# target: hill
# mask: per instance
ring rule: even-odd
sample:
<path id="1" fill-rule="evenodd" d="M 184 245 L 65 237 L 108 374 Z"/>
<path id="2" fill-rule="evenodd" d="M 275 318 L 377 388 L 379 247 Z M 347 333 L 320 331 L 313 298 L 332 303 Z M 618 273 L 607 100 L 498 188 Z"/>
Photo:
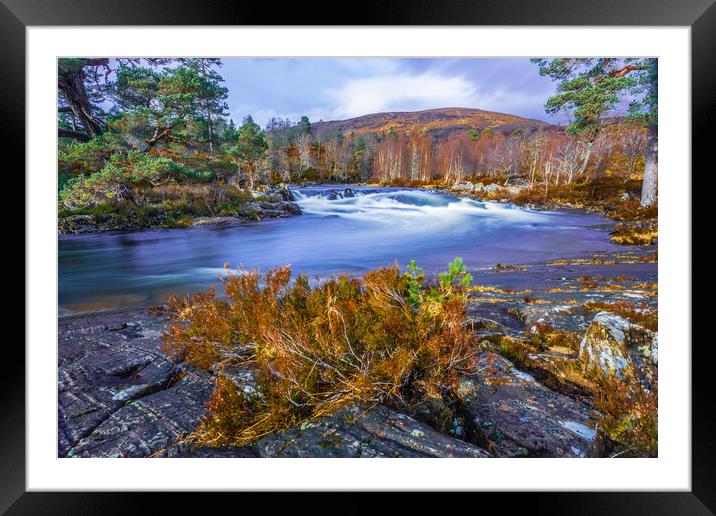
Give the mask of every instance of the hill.
<path id="1" fill-rule="evenodd" d="M 541 129 L 548 131 L 564 130 L 563 128 L 535 119 L 528 119 L 514 115 L 475 109 L 450 107 L 411 112 L 389 112 L 370 114 L 345 120 L 314 122 L 311 128 L 318 134 L 333 135 L 338 132 L 362 134 L 371 133 L 388 133 L 392 131 L 402 134 L 417 134 L 421 132 L 429 135 L 436 141 L 444 140 L 456 132 L 474 129 L 480 130 L 490 128 L 499 133 L 508 134 L 519 128 L 528 133 Z"/>

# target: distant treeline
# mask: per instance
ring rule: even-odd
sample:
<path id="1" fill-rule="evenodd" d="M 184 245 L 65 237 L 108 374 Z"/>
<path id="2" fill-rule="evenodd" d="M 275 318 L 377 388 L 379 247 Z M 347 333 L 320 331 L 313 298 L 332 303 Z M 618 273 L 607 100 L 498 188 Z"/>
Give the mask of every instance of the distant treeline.
<path id="1" fill-rule="evenodd" d="M 620 119 L 586 118 L 577 108 L 575 121 L 563 131 L 552 126 L 507 129 L 498 125 L 486 127 L 455 127 L 435 138 L 428 127 L 414 127 L 404 133 L 388 126 L 385 130 L 337 130 L 329 124 L 312 123 L 306 116 L 297 121 L 273 119 L 262 129 L 249 115 L 238 125 L 228 118 L 227 91 L 220 73 L 222 62 L 218 59 L 146 59 L 72 58 L 58 60 L 58 115 L 59 199 L 62 208 L 72 210 L 108 204 L 142 204 L 145 200 L 161 198 L 163 203 L 170 190 L 175 197 L 180 190 L 222 201 L 230 190 L 255 189 L 258 183 L 317 181 L 434 181 L 453 182 L 476 176 L 524 176 L 529 182 L 566 183 L 609 172 L 626 175 L 642 173 L 647 152 L 647 124 L 632 116 Z M 577 87 L 604 88 L 611 77 L 605 82 L 598 78 Z M 599 109 L 609 106 L 617 96 L 610 93 Z M 582 106 L 585 102 L 579 96 L 572 104 Z"/>
<path id="2" fill-rule="evenodd" d="M 309 178 L 320 181 L 337 181 L 374 179 L 386 183 L 398 180 L 455 182 L 470 177 L 490 176 L 497 177 L 520 175 L 532 182 L 544 181 L 562 183 L 584 178 L 586 174 L 618 173 L 628 176 L 639 173 L 644 161 L 646 146 L 646 129 L 626 119 L 614 120 L 591 142 L 568 136 L 564 131 L 517 129 L 507 133 L 497 128 L 456 130 L 445 139 L 432 138 L 428 130 L 404 134 L 392 132 L 335 132 L 331 134 L 321 130 L 311 130 L 309 122 L 305 118 L 302 123 L 292 124 L 288 121 L 272 120 L 267 127 L 268 154 L 263 177 L 291 181 Z"/>

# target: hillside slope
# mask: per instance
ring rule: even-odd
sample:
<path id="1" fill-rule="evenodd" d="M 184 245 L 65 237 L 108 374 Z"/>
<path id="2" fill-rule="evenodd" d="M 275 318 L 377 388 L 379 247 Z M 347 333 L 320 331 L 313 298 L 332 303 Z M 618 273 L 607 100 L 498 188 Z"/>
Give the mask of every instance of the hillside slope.
<path id="1" fill-rule="evenodd" d="M 539 120 L 525 118 L 513 115 L 476 109 L 450 107 L 411 112 L 390 112 L 370 114 L 345 120 L 312 123 L 312 129 L 319 134 L 332 135 L 338 132 L 362 134 L 371 133 L 386 133 L 394 131 L 400 134 L 416 134 L 422 132 L 429 135 L 435 140 L 442 140 L 456 132 L 477 129 L 491 128 L 499 133 L 509 133 L 517 129 L 522 129 L 529 133 L 541 129 L 548 131 L 563 129 Z"/>

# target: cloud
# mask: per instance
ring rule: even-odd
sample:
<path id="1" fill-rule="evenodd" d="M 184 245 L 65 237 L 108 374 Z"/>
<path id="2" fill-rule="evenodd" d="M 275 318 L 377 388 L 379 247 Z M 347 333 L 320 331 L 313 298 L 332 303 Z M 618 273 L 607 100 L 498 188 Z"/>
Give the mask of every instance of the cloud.
<path id="1" fill-rule="evenodd" d="M 431 70 L 420 74 L 402 74 L 383 75 L 349 80 L 339 88 L 329 89 L 325 93 L 337 104 L 333 109 L 333 115 L 338 118 L 349 118 L 371 113 L 390 111 L 427 109 L 436 107 L 461 106 L 473 104 L 476 90 L 472 83 L 460 75 L 450 76 L 439 75 Z"/>
<path id="2" fill-rule="evenodd" d="M 378 112 L 393 111 L 414 111 L 433 108 L 460 107 L 475 108 L 553 121 L 560 117 L 545 115 L 543 104 L 555 87 L 551 80 L 538 75 L 533 64 L 522 58 L 470 58 L 466 59 L 440 58 L 357 58 L 295 58 L 227 59 L 224 68 L 230 92 L 231 115 L 237 123 L 249 112 L 262 126 L 273 116 L 295 120 L 306 114 L 312 121 L 345 119 Z"/>

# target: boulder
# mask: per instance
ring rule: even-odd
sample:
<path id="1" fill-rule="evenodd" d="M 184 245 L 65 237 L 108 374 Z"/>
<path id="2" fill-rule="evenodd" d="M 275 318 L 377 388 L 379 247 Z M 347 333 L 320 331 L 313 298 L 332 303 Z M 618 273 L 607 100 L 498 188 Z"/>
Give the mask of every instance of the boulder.
<path id="1" fill-rule="evenodd" d="M 58 231 L 62 234 L 71 233 L 75 234 L 90 233 L 98 231 L 97 223 L 94 216 L 90 215 L 71 215 L 71 216 L 60 218 L 58 222 Z"/>
<path id="2" fill-rule="evenodd" d="M 579 355 L 586 375 L 595 379 L 606 379 L 612 377 L 623 380 L 634 375 L 625 342 L 625 334 L 631 327 L 631 323 L 619 316 L 606 312 L 599 312 L 593 319 L 580 344 Z"/>
<path id="3" fill-rule="evenodd" d="M 284 201 L 293 201 L 293 196 L 288 186 L 284 183 L 276 183 L 278 184 L 266 185 L 260 185 L 256 187 L 256 189 L 251 192 L 254 198 L 261 198 L 264 200 L 269 200 L 273 202 Z"/>
<path id="4" fill-rule="evenodd" d="M 474 191 L 476 185 L 468 181 L 461 182 L 456 182 L 451 186 L 451 190 L 458 192 L 466 192 L 468 193 Z"/>
<path id="5" fill-rule="evenodd" d="M 261 457 L 335 457 L 348 458 L 371 457 L 467 457 L 478 458 L 489 457 L 488 453 L 476 445 L 439 433 L 430 427 L 408 416 L 381 405 L 366 407 L 350 404 L 339 409 L 333 414 L 306 421 L 300 427 L 274 433 L 261 439 L 258 444 Z"/>
<path id="6" fill-rule="evenodd" d="M 253 202 L 242 208 L 239 214 L 240 216 L 258 220 L 268 218 L 286 217 L 299 215 L 302 213 L 300 208 L 297 203 L 290 201 L 285 201 L 271 202 L 263 201 L 261 202 Z"/>
<path id="7" fill-rule="evenodd" d="M 508 177 L 504 184 L 507 186 L 510 186 L 525 187 L 529 185 L 528 181 L 524 178 L 519 176 L 510 176 L 512 177 Z"/>
<path id="8" fill-rule="evenodd" d="M 584 376 L 580 362 L 571 351 L 565 349 L 563 353 L 555 350 L 543 352 L 526 354 L 526 367 L 537 379 L 540 383 L 553 390 L 565 394 L 575 396 L 589 396 L 596 386 Z"/>
<path id="9" fill-rule="evenodd" d="M 636 379 L 644 386 L 649 388 L 655 373 L 654 366 L 658 364 L 658 335 L 617 315 L 605 311 L 597 313 L 585 333 L 579 347 L 579 357 L 586 377 L 598 383 L 609 382 L 627 382 Z"/>
<path id="10" fill-rule="evenodd" d="M 533 328 L 538 324 L 549 325 L 557 330 L 577 332 L 582 332 L 586 330 L 590 323 L 591 313 L 582 304 L 546 304 L 524 303 L 515 307 L 524 323 L 527 328 Z M 577 294 L 570 293 L 573 297 Z"/>
<path id="11" fill-rule="evenodd" d="M 523 456 L 552 457 L 590 457 L 596 452 L 596 421 L 591 406 L 550 390 L 539 383 L 530 375 L 516 369 L 510 361 L 499 355 L 485 351 L 478 356 L 475 373 L 460 380 L 457 392 L 457 396 L 466 415 L 467 434 L 471 441 L 476 442 L 493 454 L 500 457 Z"/>
<path id="12" fill-rule="evenodd" d="M 193 220 L 192 225 L 195 226 L 204 226 L 208 225 L 225 226 L 231 226 L 240 224 L 241 222 L 240 218 L 229 216 L 221 216 L 219 217 L 198 217 Z"/>

